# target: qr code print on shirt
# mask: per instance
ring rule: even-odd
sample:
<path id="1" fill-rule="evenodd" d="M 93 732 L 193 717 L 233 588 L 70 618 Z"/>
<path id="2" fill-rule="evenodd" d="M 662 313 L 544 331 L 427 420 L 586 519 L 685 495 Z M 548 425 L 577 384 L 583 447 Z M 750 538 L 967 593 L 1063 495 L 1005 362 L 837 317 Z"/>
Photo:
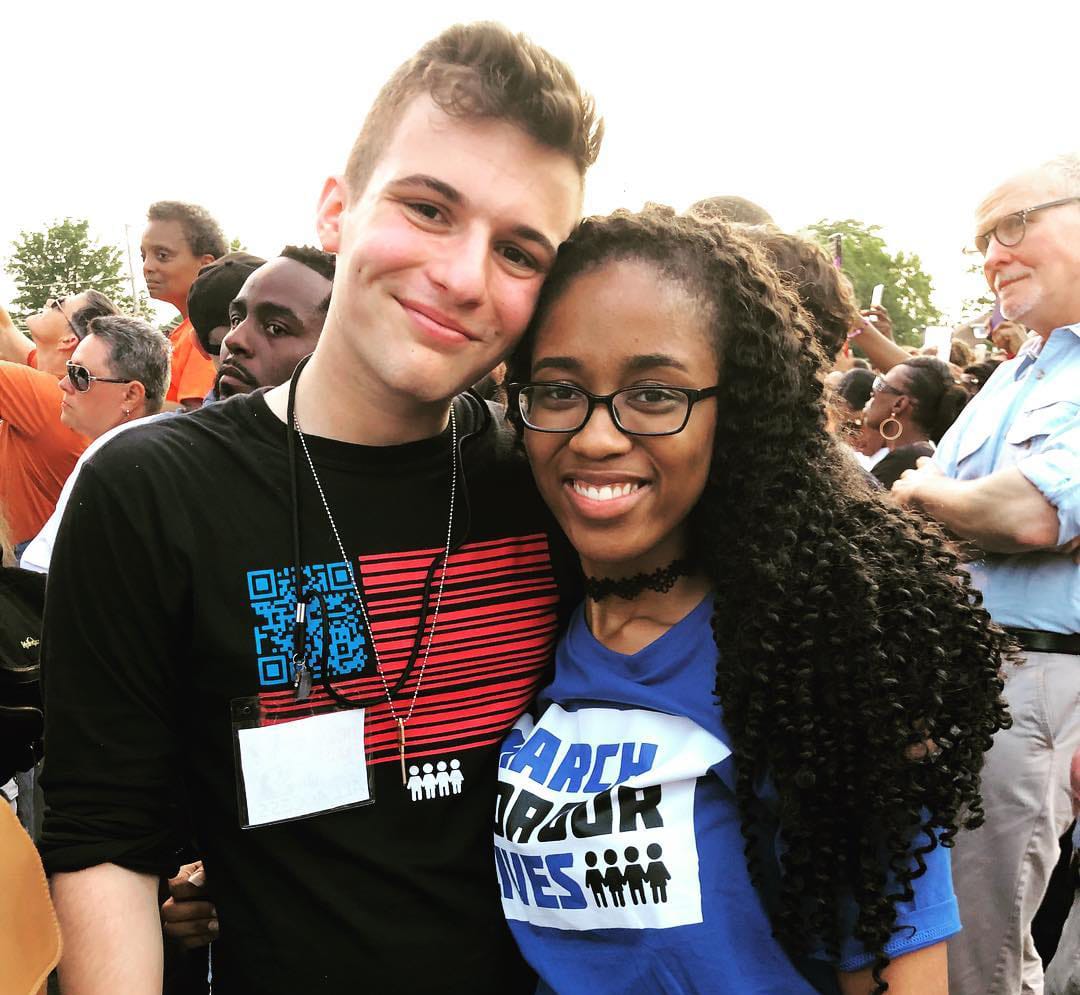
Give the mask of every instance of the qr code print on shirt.
<path id="1" fill-rule="evenodd" d="M 310 599 L 307 630 L 307 659 L 316 681 L 321 680 L 325 663 L 333 677 L 361 674 L 366 663 L 366 638 L 349 571 L 345 562 L 304 566 L 305 589 Z M 296 595 L 293 568 L 249 570 L 247 577 L 250 603 L 257 620 L 253 631 L 260 683 L 264 688 L 287 685 L 290 681 Z"/>

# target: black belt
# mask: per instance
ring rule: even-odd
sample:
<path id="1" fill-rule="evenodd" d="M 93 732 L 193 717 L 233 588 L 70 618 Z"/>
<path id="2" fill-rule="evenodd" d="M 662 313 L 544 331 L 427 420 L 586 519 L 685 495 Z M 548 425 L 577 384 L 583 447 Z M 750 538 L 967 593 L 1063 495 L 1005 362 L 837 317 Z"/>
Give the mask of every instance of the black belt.
<path id="1" fill-rule="evenodd" d="M 1016 639 L 1024 649 L 1031 651 L 1075 655 L 1080 655 L 1080 634 L 1066 634 L 1015 627 L 1005 626 L 1006 631 Z"/>

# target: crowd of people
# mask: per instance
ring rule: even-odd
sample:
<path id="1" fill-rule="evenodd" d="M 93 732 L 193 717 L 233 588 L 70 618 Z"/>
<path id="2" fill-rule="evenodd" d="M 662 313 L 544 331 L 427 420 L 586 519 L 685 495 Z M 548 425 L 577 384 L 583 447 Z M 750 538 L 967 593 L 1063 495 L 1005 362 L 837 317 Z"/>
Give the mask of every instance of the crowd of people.
<path id="1" fill-rule="evenodd" d="M 51 300 L 20 330 L 0 308 L 0 503 L 4 536 L 3 673 L 40 671 L 40 685 L 0 704 L 0 780 L 43 859 L 63 940 L 57 983 L 65 993 L 328 992 L 368 986 L 389 992 L 1070 995 L 1080 992 L 1080 902 L 1058 920 L 1056 953 L 1037 949 L 1032 929 L 1080 802 L 1080 156 L 1063 156 L 972 195 L 974 244 L 997 304 L 977 354 L 958 335 L 948 357 L 897 345 L 886 307 L 862 306 L 831 256 L 742 197 L 708 197 L 682 213 L 660 205 L 581 220 L 584 177 L 601 150 L 603 120 L 566 65 L 524 37 L 486 22 L 449 28 L 407 60 L 378 93 L 342 173 L 326 181 L 315 221 L 321 248 L 287 246 L 272 260 L 234 251 L 204 208 L 169 200 L 150 205 L 141 249 L 148 292 L 181 315 L 167 336 L 92 289 Z"/>

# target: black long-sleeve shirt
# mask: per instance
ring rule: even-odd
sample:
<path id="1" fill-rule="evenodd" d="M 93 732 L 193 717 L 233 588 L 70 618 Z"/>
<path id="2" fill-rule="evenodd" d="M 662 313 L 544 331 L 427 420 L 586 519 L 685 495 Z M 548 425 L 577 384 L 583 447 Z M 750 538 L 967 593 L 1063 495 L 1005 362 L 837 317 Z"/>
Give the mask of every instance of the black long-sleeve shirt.
<path id="1" fill-rule="evenodd" d="M 216 992 L 525 992 L 532 985 L 502 919 L 493 862 L 491 827 L 498 746 L 546 674 L 559 625 L 560 591 L 576 593 L 577 564 L 531 484 L 527 468 L 479 399 L 465 394 L 456 401 L 462 465 L 454 522 L 454 542 L 436 634 L 408 730 L 407 765 L 454 773 L 453 790 L 425 792 L 403 787 L 395 727 L 376 669 L 371 636 L 391 685 L 412 652 L 426 574 L 446 540 L 450 469 L 449 434 L 402 446 L 375 449 L 309 437 L 312 456 L 368 607 L 373 633 L 368 633 L 306 462 L 298 446 L 303 572 L 319 595 L 312 609 L 307 643 L 317 676 L 310 701 L 298 706 L 290 681 L 294 597 L 286 429 L 256 393 L 122 434 L 92 458 L 82 472 L 59 533 L 48 582 L 43 673 L 46 704 L 46 816 L 41 849 L 50 873 L 108 862 L 155 875 L 173 871 L 179 846 L 192 838 L 205 861 L 222 928 L 213 953 Z M 369 697 L 365 742 L 371 764 L 374 804 L 274 825 L 241 829 L 230 703 L 255 696 L 268 724 L 337 707 L 320 682 L 326 665 L 340 694 Z M 420 663 L 394 700 L 397 715 L 407 714 Z"/>

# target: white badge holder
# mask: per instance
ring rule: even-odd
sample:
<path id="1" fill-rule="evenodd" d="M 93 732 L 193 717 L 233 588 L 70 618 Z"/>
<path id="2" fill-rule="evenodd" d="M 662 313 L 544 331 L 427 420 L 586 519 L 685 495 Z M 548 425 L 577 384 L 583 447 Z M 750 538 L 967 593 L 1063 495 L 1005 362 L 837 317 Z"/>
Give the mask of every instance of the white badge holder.
<path id="1" fill-rule="evenodd" d="M 243 829 L 294 821 L 374 803 L 372 769 L 365 747 L 365 709 L 347 708 L 315 713 L 310 709 L 285 721 L 267 722 L 265 709 L 257 696 L 232 700 L 231 717 L 240 823 Z"/>

